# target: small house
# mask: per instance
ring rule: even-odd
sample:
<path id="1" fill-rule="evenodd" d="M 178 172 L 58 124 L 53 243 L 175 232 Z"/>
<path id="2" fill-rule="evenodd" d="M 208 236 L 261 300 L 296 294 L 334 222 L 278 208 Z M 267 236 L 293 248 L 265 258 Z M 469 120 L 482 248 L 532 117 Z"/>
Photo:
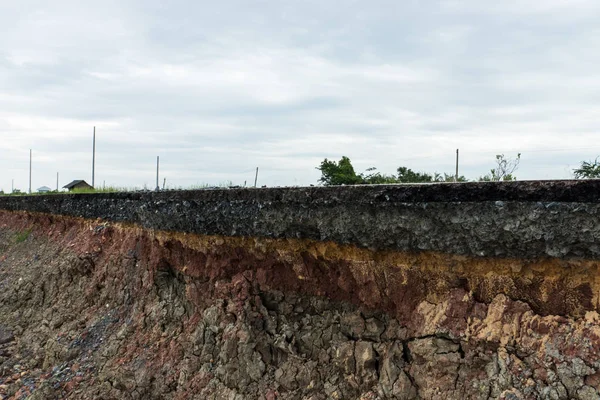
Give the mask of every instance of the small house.
<path id="1" fill-rule="evenodd" d="M 78 190 L 93 189 L 93 187 L 83 180 L 74 180 L 68 184 L 63 187 L 64 188 L 70 190 L 68 191 Z"/>
<path id="2" fill-rule="evenodd" d="M 39 193 L 47 193 L 52 191 L 52 189 L 46 186 L 43 186 L 37 189 L 38 194 Z"/>

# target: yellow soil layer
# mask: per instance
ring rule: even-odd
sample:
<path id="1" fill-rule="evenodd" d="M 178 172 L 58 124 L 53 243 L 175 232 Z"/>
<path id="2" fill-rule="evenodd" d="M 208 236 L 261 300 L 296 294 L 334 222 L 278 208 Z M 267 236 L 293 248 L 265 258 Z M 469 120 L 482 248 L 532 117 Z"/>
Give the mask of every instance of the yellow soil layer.
<path id="1" fill-rule="evenodd" d="M 302 239 L 275 239 L 252 237 L 228 237 L 148 230 L 135 225 L 22 212 L 0 211 L 0 225 L 16 231 L 32 227 L 37 234 L 59 236 L 67 230 L 75 228 L 91 231 L 104 225 L 103 239 L 108 233 L 113 239 L 104 242 L 115 251 L 125 252 L 133 240 L 148 242 L 144 249 L 155 262 L 165 261 L 182 273 L 191 277 L 214 276 L 228 259 L 231 268 L 254 269 L 261 284 L 277 290 L 277 285 L 341 300 L 351 300 L 369 307 L 395 312 L 398 317 L 407 317 L 413 307 L 422 301 L 437 303 L 451 291 L 460 288 L 473 295 L 480 302 L 489 303 L 499 294 L 526 302 L 538 313 L 581 317 L 588 311 L 597 310 L 600 301 L 599 260 L 528 259 L 475 257 L 429 252 L 374 251 L 350 245 Z M 82 244 L 74 246 L 82 252 L 99 251 L 92 248 L 88 239 L 81 235 Z M 285 266 L 274 271 L 273 264 Z M 100 243 L 94 242 L 94 246 L 105 247 Z M 175 247 L 180 250 L 170 252 Z"/>

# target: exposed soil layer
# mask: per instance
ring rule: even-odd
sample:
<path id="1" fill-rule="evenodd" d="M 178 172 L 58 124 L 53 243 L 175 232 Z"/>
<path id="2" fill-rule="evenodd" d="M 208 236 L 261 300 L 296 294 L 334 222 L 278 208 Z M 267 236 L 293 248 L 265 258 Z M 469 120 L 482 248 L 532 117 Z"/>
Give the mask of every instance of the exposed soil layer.
<path id="1" fill-rule="evenodd" d="M 596 260 L 522 259 L 469 257 L 428 252 L 375 251 L 348 245 L 302 239 L 279 239 L 208 236 L 148 230 L 130 225 L 37 214 L 0 212 L 0 399 L 352 399 L 535 399 L 598 399 L 600 384 L 600 317 L 597 312 L 599 287 L 597 280 L 599 264 Z"/>
<path id="2" fill-rule="evenodd" d="M 212 190 L 147 193 L 123 193 L 0 197 L 0 210 L 26 211 L 129 223 L 151 229 L 233 237 L 259 237 L 281 239 L 309 239 L 335 242 L 375 250 L 413 251 L 431 251 L 480 257 L 509 257 L 535 259 L 554 256 L 563 259 L 600 258 L 600 226 L 597 222 L 600 214 L 600 180 L 578 181 L 514 182 L 402 185 L 371 185 L 340 187 Z"/>

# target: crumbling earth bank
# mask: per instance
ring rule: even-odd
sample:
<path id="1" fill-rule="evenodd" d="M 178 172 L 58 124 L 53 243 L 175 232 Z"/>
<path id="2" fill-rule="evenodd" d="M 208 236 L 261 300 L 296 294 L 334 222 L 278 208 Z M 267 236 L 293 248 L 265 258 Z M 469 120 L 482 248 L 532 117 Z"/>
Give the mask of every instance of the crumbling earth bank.
<path id="1" fill-rule="evenodd" d="M 198 236 L 159 232 L 103 222 L 32 214 L 0 212 L 0 399 L 328 399 L 597 399 L 600 385 L 600 329 L 594 280 L 584 281 L 584 275 L 598 270 L 594 260 L 561 266 L 556 261 L 476 260 L 440 255 L 372 252 L 354 247 L 308 241 Z"/>

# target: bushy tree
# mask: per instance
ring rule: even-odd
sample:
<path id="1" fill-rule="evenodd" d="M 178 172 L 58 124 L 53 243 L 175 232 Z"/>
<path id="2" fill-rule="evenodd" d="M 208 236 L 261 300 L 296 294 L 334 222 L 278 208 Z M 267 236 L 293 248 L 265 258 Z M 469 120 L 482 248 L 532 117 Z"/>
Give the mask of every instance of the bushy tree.
<path id="1" fill-rule="evenodd" d="M 588 161 L 582 161 L 581 166 L 573 171 L 576 179 L 583 179 L 600 178 L 600 163 L 597 158 L 593 161 L 586 162 Z"/>
<path id="2" fill-rule="evenodd" d="M 397 170 L 397 181 L 400 183 L 425 183 L 433 181 L 433 176 L 429 174 L 422 172 L 416 172 L 406 167 L 401 166 Z"/>
<path id="3" fill-rule="evenodd" d="M 363 178 L 356 174 L 349 158 L 344 155 L 339 162 L 329 161 L 326 157 L 317 169 L 321 171 L 322 175 L 318 181 L 326 185 L 350 185 L 363 183 Z"/>

